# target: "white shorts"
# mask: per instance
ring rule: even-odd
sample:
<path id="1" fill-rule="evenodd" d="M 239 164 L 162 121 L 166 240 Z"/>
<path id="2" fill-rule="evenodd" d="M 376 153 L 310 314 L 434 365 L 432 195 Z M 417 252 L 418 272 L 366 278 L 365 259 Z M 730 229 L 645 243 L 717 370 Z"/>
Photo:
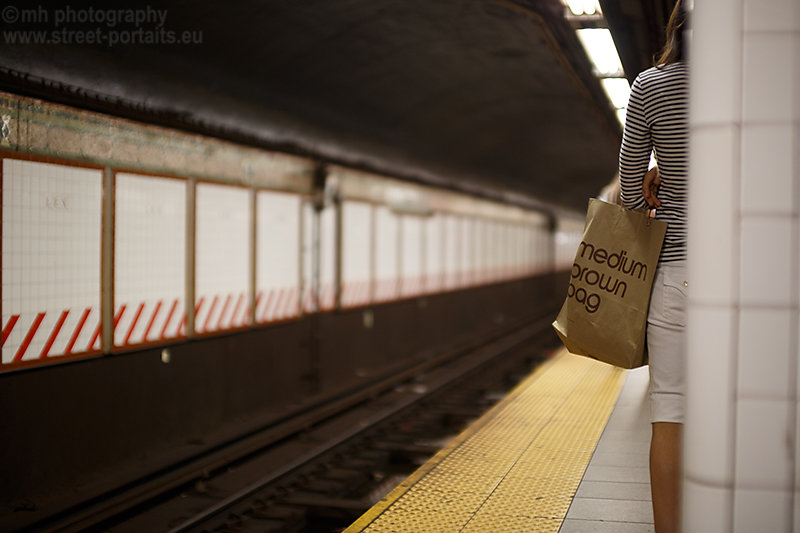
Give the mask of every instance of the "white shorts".
<path id="1" fill-rule="evenodd" d="M 652 291 L 647 323 L 647 341 L 649 356 L 651 422 L 672 422 L 683 423 L 684 417 L 686 330 L 688 275 L 685 261 L 661 264 L 657 269 Z"/>

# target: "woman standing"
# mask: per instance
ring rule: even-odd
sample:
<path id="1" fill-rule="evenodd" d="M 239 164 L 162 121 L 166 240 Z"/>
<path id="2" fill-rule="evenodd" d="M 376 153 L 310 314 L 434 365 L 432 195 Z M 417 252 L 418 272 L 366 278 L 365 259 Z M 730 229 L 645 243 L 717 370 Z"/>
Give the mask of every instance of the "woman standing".
<path id="1" fill-rule="evenodd" d="M 655 66 L 639 74 L 632 86 L 620 155 L 621 201 L 629 208 L 656 207 L 656 219 L 667 222 L 668 226 L 654 282 L 648 318 L 647 335 L 649 358 L 652 433 L 650 451 L 650 475 L 655 527 L 656 533 L 670 533 L 678 531 L 680 518 L 681 446 L 684 415 L 684 374 L 687 276 L 686 267 L 687 194 L 688 178 L 688 66 L 684 58 L 683 29 L 687 13 L 679 0 L 672 13 L 666 31 L 667 43 Z M 655 152 L 659 175 L 655 180 L 645 179 L 651 152 Z"/>

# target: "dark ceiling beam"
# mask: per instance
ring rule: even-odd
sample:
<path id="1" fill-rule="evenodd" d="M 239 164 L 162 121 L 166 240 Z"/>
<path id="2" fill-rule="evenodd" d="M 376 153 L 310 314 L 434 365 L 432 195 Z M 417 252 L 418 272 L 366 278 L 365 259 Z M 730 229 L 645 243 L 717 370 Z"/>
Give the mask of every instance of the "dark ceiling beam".
<path id="1" fill-rule="evenodd" d="M 654 58 L 664 45 L 664 30 L 670 14 L 676 0 L 599 0 L 603 12 L 607 20 L 620 56 L 627 79 L 632 84 L 637 74 L 653 65 Z"/>

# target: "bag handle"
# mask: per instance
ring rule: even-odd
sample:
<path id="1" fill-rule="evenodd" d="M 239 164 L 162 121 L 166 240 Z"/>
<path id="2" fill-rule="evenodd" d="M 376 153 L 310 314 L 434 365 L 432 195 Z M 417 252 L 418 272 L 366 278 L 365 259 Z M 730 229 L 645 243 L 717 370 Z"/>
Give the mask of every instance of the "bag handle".
<path id="1" fill-rule="evenodd" d="M 640 207 L 642 208 L 637 208 L 632 211 L 641 213 L 647 215 L 647 226 L 651 225 L 651 221 L 655 219 L 655 214 L 656 210 L 654 208 L 646 207 Z"/>

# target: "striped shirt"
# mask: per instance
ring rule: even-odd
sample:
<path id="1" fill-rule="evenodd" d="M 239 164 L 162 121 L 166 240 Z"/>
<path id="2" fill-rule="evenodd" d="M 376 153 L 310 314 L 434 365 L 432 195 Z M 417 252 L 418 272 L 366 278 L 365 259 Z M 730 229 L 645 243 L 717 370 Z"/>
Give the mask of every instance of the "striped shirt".
<path id="1" fill-rule="evenodd" d="M 686 258 L 688 166 L 688 65 L 683 60 L 660 68 L 653 67 L 640 73 L 633 84 L 627 109 L 626 120 L 620 154 L 620 180 L 621 198 L 624 205 L 630 208 L 639 208 L 647 206 L 642 193 L 643 178 L 648 168 L 651 150 L 655 152 L 661 182 L 657 196 L 663 205 L 656 210 L 656 219 L 666 221 L 668 225 L 659 263 L 678 261 Z"/>

